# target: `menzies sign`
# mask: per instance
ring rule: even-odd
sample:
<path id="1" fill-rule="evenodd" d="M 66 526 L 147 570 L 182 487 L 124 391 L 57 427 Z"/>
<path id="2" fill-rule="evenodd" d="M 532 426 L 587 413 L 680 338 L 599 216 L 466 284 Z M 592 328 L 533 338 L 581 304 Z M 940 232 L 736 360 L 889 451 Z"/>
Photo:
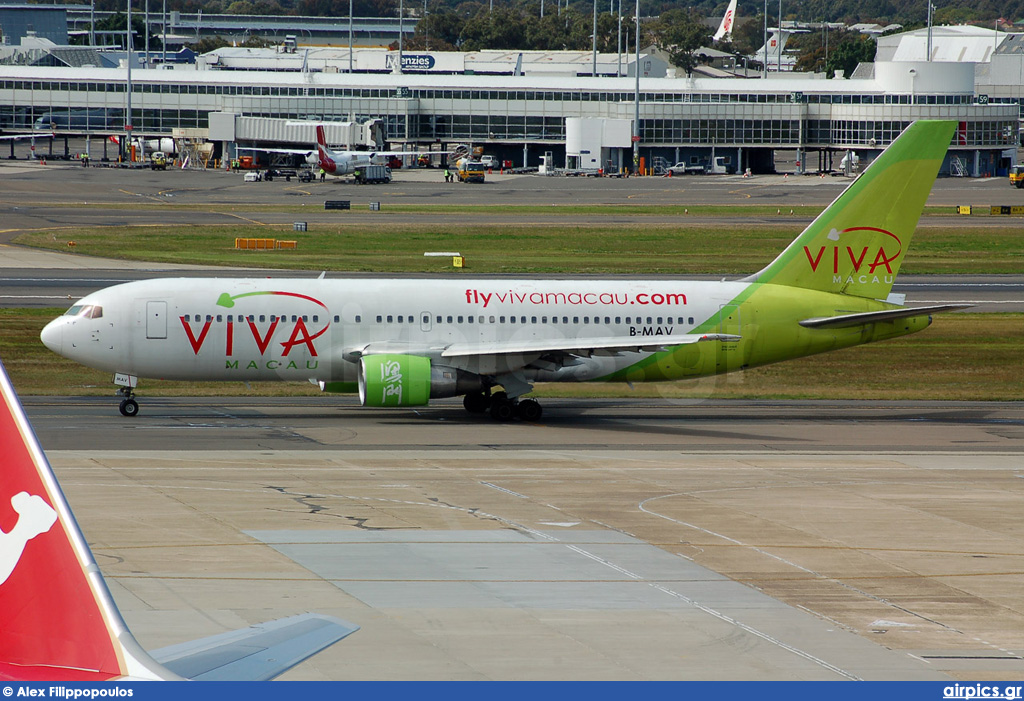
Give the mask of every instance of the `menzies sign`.
<path id="1" fill-rule="evenodd" d="M 401 59 L 402 70 L 417 71 L 424 71 L 433 69 L 435 65 L 435 59 L 432 55 L 426 54 L 404 54 L 403 52 Z M 386 58 L 386 67 L 390 70 L 394 68 L 395 64 L 395 55 L 389 53 Z"/>

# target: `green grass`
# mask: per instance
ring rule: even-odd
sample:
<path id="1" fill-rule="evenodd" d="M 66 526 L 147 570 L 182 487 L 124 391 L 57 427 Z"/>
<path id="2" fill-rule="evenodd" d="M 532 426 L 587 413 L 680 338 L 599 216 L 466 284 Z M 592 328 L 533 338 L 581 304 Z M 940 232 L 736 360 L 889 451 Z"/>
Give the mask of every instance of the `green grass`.
<path id="1" fill-rule="evenodd" d="M 754 272 L 768 264 L 803 228 L 794 222 L 760 226 L 691 226 L 644 224 L 618 225 L 614 227 L 582 226 L 458 226 L 455 220 L 451 226 L 388 226 L 384 217 L 377 227 L 311 224 L 309 233 L 295 232 L 285 226 L 112 227 L 74 230 L 74 253 L 161 263 L 180 263 L 315 270 L 394 272 L 436 272 L 450 269 L 450 261 L 422 256 L 428 250 L 457 250 L 467 257 L 468 273 L 603 273 L 736 275 Z M 1024 273 L 1024 234 L 1019 227 L 988 227 L 966 230 L 952 227 L 919 228 L 901 271 L 921 274 Z M 18 244 L 65 251 L 71 234 L 63 230 L 26 232 L 15 239 Z M 279 238 L 299 242 L 295 251 L 235 251 L 235 237 Z"/>
<path id="2" fill-rule="evenodd" d="M 920 333 L 898 339 L 769 366 L 727 376 L 683 382 L 637 385 L 634 391 L 624 384 L 540 385 L 536 394 L 545 397 L 601 396 L 606 397 L 648 396 L 674 398 L 701 397 L 733 398 L 842 399 L 890 400 L 903 399 L 983 400 L 1019 400 L 1024 398 L 1024 374 L 1021 370 L 1020 348 L 1024 347 L 1024 314 L 959 313 L 936 316 L 932 326 Z M 114 395 L 109 373 L 92 370 L 51 353 L 39 343 L 38 333 L 61 309 L 0 309 L 0 354 L 19 392 L 26 395 Z M 140 396 L 302 396 L 319 394 L 309 383 L 213 383 L 195 383 L 142 380 L 139 390 Z"/>

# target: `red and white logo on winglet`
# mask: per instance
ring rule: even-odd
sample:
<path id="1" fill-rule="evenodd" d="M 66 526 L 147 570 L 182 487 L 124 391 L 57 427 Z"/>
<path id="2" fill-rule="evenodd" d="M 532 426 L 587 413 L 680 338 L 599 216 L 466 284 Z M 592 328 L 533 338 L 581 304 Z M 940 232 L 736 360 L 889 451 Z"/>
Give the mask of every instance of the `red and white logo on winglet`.
<path id="1" fill-rule="evenodd" d="M 0 585 L 6 582 L 17 566 L 28 542 L 33 538 L 49 531 L 57 519 L 57 513 L 42 497 L 31 495 L 24 491 L 16 494 L 10 499 L 10 504 L 19 517 L 17 522 L 10 532 L 5 533 L 0 529 Z"/>

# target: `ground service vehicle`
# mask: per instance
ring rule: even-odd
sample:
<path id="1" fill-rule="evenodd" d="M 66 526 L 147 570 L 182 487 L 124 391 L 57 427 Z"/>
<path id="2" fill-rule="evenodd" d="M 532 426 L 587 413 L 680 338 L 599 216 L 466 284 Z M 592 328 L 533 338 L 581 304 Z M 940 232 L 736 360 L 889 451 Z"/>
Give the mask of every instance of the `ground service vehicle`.
<path id="1" fill-rule="evenodd" d="M 389 183 L 392 179 L 391 168 L 385 165 L 370 164 L 362 167 L 356 171 L 355 176 L 357 183 L 362 184 L 366 184 Z"/>
<path id="2" fill-rule="evenodd" d="M 165 153 L 161 151 L 156 151 L 151 154 L 150 159 L 150 166 L 151 170 L 166 170 L 167 164 L 167 157 Z"/>
<path id="3" fill-rule="evenodd" d="M 1024 188 L 1024 164 L 1018 164 L 1020 165 L 1015 165 L 1010 168 L 1009 176 L 1009 180 L 1012 185 L 1019 189 Z"/>
<path id="4" fill-rule="evenodd" d="M 685 162 L 679 162 L 667 169 L 668 173 L 674 176 L 693 174 L 702 174 L 706 171 L 703 165 L 690 165 Z"/>
<path id="5" fill-rule="evenodd" d="M 483 183 L 485 180 L 485 166 L 481 161 L 464 158 L 458 161 L 457 166 L 457 173 L 459 182 L 478 183 Z"/>

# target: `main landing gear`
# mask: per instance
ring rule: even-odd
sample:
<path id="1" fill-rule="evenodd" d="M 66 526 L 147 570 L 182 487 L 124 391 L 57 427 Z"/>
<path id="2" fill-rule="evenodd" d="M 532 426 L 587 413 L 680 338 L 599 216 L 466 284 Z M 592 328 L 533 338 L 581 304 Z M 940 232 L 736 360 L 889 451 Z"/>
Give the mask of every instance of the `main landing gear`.
<path id="1" fill-rule="evenodd" d="M 543 411 L 541 406 L 535 399 L 527 399 L 509 398 L 506 392 L 502 391 L 493 393 L 487 392 L 471 392 L 464 396 L 464 408 L 471 413 L 481 414 L 489 411 L 493 419 L 504 422 L 517 418 L 530 422 L 540 421 Z"/>
<path id="2" fill-rule="evenodd" d="M 123 397 L 120 403 L 119 408 L 120 413 L 126 417 L 133 417 L 137 415 L 140 407 L 134 397 L 134 393 L 132 387 L 122 387 L 118 390 L 117 394 Z"/>

